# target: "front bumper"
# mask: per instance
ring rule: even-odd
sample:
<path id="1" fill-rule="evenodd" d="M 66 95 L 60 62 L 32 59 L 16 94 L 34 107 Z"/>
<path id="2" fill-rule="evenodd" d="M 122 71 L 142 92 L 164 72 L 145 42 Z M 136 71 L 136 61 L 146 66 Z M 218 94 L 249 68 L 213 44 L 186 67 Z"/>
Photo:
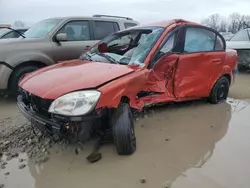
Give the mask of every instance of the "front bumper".
<path id="1" fill-rule="evenodd" d="M 65 134 L 69 135 L 68 132 L 66 134 L 65 130 L 65 126 L 78 125 L 79 125 L 86 128 L 85 129 L 83 128 L 78 130 L 84 131 L 84 134 L 78 135 L 84 139 L 83 136 L 87 134 L 87 135 L 90 133 L 86 133 L 86 131 L 90 131 L 90 127 L 86 129 L 87 125 L 89 126 L 93 125 L 88 123 L 93 122 L 93 120 L 100 119 L 103 115 L 103 113 L 87 115 L 87 116 L 68 117 L 64 116 L 55 116 L 55 118 L 49 118 L 34 111 L 25 104 L 22 99 L 22 96 L 18 96 L 18 99 L 17 104 L 23 116 L 33 125 L 41 131 L 47 133 L 55 139 L 53 140 L 58 140 L 62 138 Z M 79 133 L 75 132 L 77 133 L 73 133 L 73 135 L 77 135 Z M 80 139 L 80 141 L 84 141 L 82 140 Z"/>

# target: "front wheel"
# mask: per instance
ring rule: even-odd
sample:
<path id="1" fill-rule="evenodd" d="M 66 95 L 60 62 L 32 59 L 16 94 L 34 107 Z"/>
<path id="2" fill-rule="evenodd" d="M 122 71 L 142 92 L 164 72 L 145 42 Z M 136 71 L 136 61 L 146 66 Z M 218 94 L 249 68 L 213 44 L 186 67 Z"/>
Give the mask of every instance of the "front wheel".
<path id="1" fill-rule="evenodd" d="M 119 155 L 128 155 L 133 154 L 136 149 L 136 139 L 134 129 L 134 123 L 132 114 L 131 109 L 129 105 L 125 103 L 121 103 L 118 108 L 114 110 L 114 113 L 113 113 L 111 118 L 114 143 L 116 146 L 117 151 Z"/>
<path id="2" fill-rule="evenodd" d="M 26 67 L 21 67 L 17 69 L 12 73 L 12 77 L 10 78 L 9 87 L 10 94 L 12 97 L 16 97 L 18 93 L 18 85 L 21 79 L 27 74 L 39 69 L 39 67 L 35 66 L 24 66 Z"/>
<path id="3" fill-rule="evenodd" d="M 217 81 L 214 85 L 210 95 L 209 100 L 212 104 L 217 104 L 222 102 L 226 100 L 228 95 L 229 89 L 230 83 L 229 85 L 229 80 L 225 77 L 221 77 L 221 78 L 217 80 Z"/>

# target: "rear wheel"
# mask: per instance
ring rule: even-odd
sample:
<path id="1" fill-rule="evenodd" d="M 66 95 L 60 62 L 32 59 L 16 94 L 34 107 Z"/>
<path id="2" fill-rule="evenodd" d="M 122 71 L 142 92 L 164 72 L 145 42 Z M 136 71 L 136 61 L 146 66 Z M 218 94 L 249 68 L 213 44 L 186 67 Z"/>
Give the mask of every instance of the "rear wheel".
<path id="1" fill-rule="evenodd" d="M 214 85 L 210 95 L 209 100 L 212 104 L 217 104 L 222 102 L 226 100 L 228 95 L 229 89 L 229 80 L 225 77 L 221 77 Z"/>
<path id="2" fill-rule="evenodd" d="M 129 155 L 133 153 L 136 149 L 136 139 L 134 129 L 134 123 L 132 114 L 130 106 L 126 103 L 121 103 L 117 109 L 115 109 L 113 114 L 112 115 L 112 127 L 114 143 L 116 145 L 117 151 L 119 155 Z"/>
<path id="3" fill-rule="evenodd" d="M 18 85 L 20 81 L 25 75 L 38 69 L 40 68 L 36 66 L 24 66 L 26 67 L 21 67 L 17 69 L 12 73 L 12 77 L 10 79 L 9 88 L 10 94 L 12 97 L 16 97 L 18 93 Z"/>

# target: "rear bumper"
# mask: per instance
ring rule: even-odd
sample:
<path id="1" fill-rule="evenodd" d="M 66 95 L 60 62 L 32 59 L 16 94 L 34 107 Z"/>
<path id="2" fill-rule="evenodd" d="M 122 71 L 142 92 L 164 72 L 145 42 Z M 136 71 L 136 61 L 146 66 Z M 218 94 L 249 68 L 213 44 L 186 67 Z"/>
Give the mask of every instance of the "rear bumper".
<path id="1" fill-rule="evenodd" d="M 98 114 L 78 117 L 70 117 L 60 116 L 61 119 L 58 119 L 61 121 L 56 121 L 56 118 L 51 119 L 35 112 L 28 107 L 26 105 L 22 100 L 22 96 L 18 96 L 18 99 L 17 104 L 22 114 L 30 123 L 43 132 L 45 131 L 47 133 L 51 136 L 56 140 L 58 140 L 64 136 L 65 130 L 65 125 L 69 124 L 69 125 L 73 124 L 77 124 L 81 126 L 84 126 L 93 120 L 98 119 L 103 115 L 102 113 Z"/>
<path id="2" fill-rule="evenodd" d="M 7 90 L 8 86 L 8 81 L 10 76 L 12 72 L 12 71 L 11 67 L 7 66 L 6 63 L 2 62 L 0 62 L 0 90 Z"/>

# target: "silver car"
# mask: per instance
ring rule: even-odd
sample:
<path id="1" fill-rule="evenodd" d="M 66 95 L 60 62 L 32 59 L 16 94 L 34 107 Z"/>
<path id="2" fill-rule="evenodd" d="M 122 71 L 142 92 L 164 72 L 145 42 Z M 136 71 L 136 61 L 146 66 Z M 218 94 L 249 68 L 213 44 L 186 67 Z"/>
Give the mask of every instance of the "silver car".
<path id="1" fill-rule="evenodd" d="M 250 69 L 250 28 L 246 29 L 241 30 L 237 33 L 228 41 L 227 42 L 227 48 L 237 50 L 238 56 L 238 66 L 239 70 L 243 70 Z"/>

